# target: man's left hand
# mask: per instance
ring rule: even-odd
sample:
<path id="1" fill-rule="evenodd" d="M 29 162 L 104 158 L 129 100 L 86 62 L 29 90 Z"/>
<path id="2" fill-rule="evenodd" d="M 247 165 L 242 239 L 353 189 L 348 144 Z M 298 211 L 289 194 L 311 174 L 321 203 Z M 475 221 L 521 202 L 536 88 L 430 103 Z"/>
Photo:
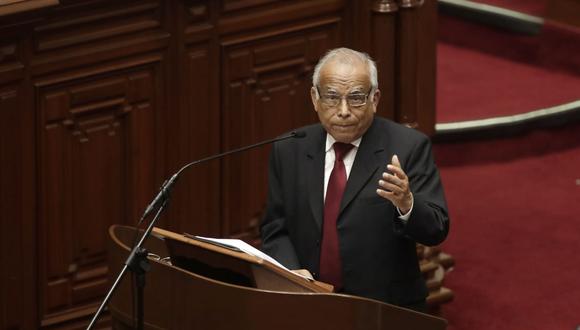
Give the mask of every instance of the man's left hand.
<path id="1" fill-rule="evenodd" d="M 408 213 L 412 206 L 413 198 L 410 190 L 408 178 L 401 166 L 398 158 L 395 154 L 392 158 L 392 163 L 387 166 L 388 170 L 394 174 L 383 172 L 382 176 L 382 180 L 379 180 L 379 189 L 377 189 L 377 194 L 382 197 L 392 202 L 399 210 L 403 214 Z"/>

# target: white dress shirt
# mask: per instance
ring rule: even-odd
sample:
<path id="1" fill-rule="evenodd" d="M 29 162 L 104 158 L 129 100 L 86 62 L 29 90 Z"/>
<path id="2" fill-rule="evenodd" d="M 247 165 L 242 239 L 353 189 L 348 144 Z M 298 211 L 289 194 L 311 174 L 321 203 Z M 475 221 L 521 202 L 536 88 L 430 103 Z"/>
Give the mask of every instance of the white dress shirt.
<path id="1" fill-rule="evenodd" d="M 333 148 L 333 144 L 337 141 L 329 134 L 327 134 L 326 142 L 325 155 L 324 180 L 324 200 L 326 197 L 327 188 L 330 176 L 330 175 L 334 167 L 335 157 L 335 153 Z M 360 143 L 361 143 L 362 137 L 350 143 L 354 146 L 343 158 L 343 162 L 345 166 L 346 175 L 348 180 Z M 406 221 L 408 220 L 411 214 L 413 207 L 413 201 L 411 207 L 407 213 L 403 215 L 397 207 L 397 211 L 399 212 L 399 219 Z M 386 169 L 386 163 L 385 166 Z M 378 182 L 377 185 L 378 188 Z"/>

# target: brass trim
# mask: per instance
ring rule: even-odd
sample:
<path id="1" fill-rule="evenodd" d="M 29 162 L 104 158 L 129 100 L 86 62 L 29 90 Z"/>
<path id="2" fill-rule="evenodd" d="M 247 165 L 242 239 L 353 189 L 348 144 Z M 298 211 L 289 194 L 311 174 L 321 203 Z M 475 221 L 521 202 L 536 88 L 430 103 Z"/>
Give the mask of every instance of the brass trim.
<path id="1" fill-rule="evenodd" d="M 399 5 L 401 8 L 405 8 L 407 9 L 412 8 L 416 8 L 420 7 L 424 4 L 424 0 L 399 0 Z"/>
<path id="2" fill-rule="evenodd" d="M 378 0 L 374 2 L 372 9 L 373 12 L 382 13 L 392 13 L 398 11 L 398 6 L 396 1 L 394 0 Z"/>

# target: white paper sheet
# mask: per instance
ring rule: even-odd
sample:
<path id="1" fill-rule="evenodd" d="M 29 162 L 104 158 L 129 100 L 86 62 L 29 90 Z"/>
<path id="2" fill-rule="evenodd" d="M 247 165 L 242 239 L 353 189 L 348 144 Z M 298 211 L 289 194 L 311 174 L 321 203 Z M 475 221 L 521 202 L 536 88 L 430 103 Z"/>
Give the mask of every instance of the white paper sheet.
<path id="1" fill-rule="evenodd" d="M 287 271 L 291 271 L 280 263 L 270 256 L 241 240 L 237 239 L 222 239 L 205 237 L 199 236 L 194 236 L 200 238 L 200 239 L 214 242 L 234 248 L 236 248 L 248 254 L 267 261 Z M 302 277 L 308 280 L 312 280 L 305 276 L 292 272 L 292 273 Z"/>

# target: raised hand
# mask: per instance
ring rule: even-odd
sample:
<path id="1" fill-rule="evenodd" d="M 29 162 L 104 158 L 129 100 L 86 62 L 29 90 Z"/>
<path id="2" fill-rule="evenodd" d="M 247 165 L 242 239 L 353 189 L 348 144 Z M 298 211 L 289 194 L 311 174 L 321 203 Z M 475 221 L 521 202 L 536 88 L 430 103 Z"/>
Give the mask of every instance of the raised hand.
<path id="1" fill-rule="evenodd" d="M 378 182 L 380 188 L 376 190 L 378 195 L 390 201 L 399 209 L 402 214 L 406 214 L 411 209 L 413 201 L 412 194 L 410 190 L 408 178 L 402 168 L 397 155 L 392 156 L 391 164 L 387 165 L 387 170 L 391 172 L 391 173 L 385 171 L 382 175 L 382 179 Z"/>

